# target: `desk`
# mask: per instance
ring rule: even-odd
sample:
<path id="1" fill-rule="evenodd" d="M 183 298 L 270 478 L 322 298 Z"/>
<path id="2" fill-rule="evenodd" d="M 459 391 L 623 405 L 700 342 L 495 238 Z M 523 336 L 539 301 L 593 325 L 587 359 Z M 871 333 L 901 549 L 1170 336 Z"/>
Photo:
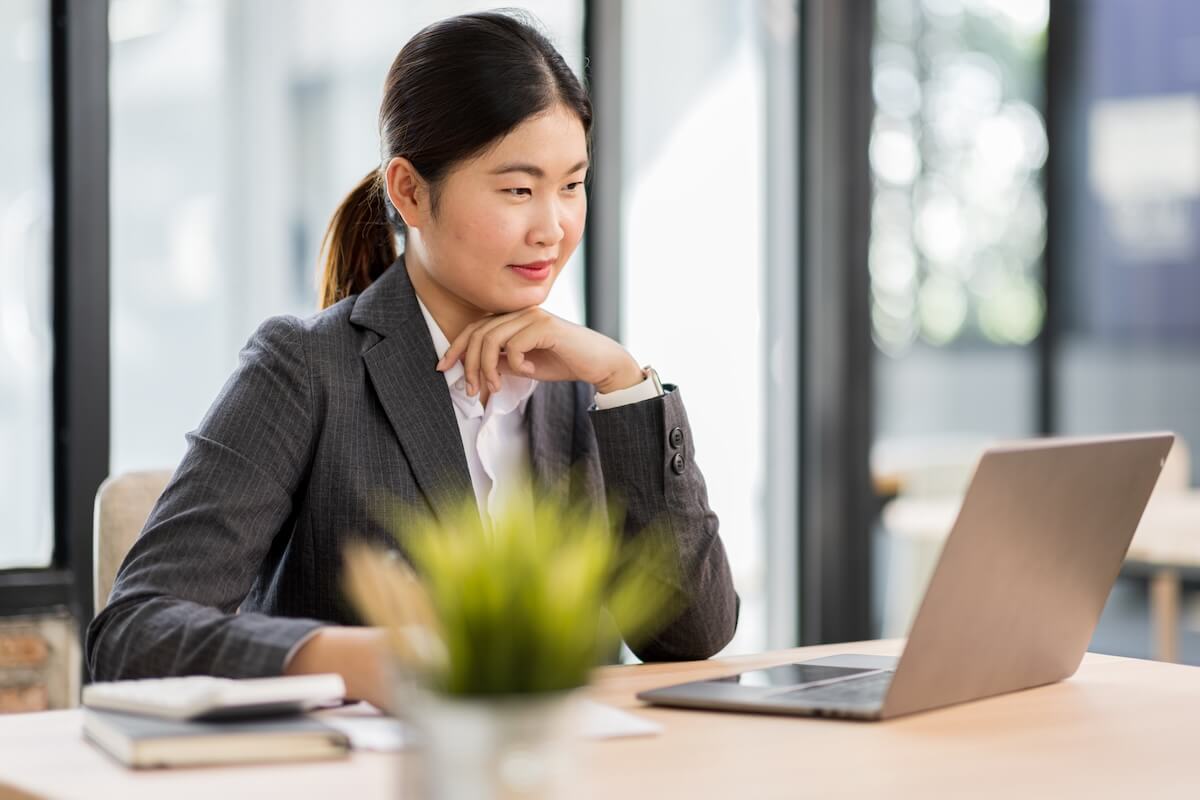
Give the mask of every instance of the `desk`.
<path id="1" fill-rule="evenodd" d="M 638 712 L 663 724 L 666 732 L 656 737 L 583 743 L 579 798 L 672 798 L 929 797 L 1195 797 L 1200 795 L 1200 770 L 1194 750 L 1200 723 L 1200 668 L 1090 654 L 1075 677 L 1058 684 L 881 723 L 854 722 L 643 708 L 633 695 L 644 688 L 843 652 L 895 654 L 902 644 L 898 640 L 817 647 L 702 662 L 611 667 L 600 670 L 591 694 L 595 699 Z M 404 761 L 395 755 L 362 753 L 340 762 L 137 772 L 126 771 L 80 739 L 80 713 L 75 710 L 0 717 L 0 781 L 44 796 L 135 799 L 352 797 L 357 800 L 395 796 L 395 778 Z"/>

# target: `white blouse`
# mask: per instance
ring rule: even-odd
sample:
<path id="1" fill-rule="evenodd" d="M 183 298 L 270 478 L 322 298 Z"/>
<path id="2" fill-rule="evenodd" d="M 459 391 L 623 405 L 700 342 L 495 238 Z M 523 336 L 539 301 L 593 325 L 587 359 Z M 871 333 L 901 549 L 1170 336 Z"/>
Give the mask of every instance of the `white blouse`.
<path id="1" fill-rule="evenodd" d="M 531 503 L 528 478 L 531 474 L 526 407 L 538 381 L 511 374 L 501 374 L 501 389 L 491 395 L 485 409 L 478 393 L 473 397 L 467 394 L 463 364 L 457 360 L 444 374 L 449 388 L 457 419 L 478 508 L 485 525 L 489 525 L 492 517 L 508 502 Z M 604 409 L 652 398 L 661 394 L 648 375 L 642 383 L 607 394 L 596 393 L 595 400 L 597 408 Z M 419 297 L 418 302 L 439 359 L 449 350 L 451 344 Z M 515 487 L 525 487 L 524 495 L 516 496 Z"/>

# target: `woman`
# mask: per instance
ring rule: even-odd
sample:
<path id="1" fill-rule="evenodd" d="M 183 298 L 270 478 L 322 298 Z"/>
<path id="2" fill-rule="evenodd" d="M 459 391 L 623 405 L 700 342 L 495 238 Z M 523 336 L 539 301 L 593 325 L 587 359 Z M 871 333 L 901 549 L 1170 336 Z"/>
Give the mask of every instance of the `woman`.
<path id="1" fill-rule="evenodd" d="M 242 351 L 238 367 L 189 441 L 186 454 L 120 569 L 109 603 L 88 627 L 88 663 L 95 680 L 191 674 L 243 677 L 337 671 L 351 695 L 387 705 L 378 631 L 357 626 L 339 591 L 341 546 L 351 534 L 400 548 L 379 522 L 383 495 L 416 510 L 444 513 L 453 500 L 473 490 L 484 522 L 518 476 L 529 473 L 542 488 L 573 472 L 571 492 L 599 503 L 609 492 L 626 506 L 625 535 L 635 536 L 651 521 L 666 520 L 681 557 L 680 588 L 690 600 L 680 615 L 635 652 L 645 660 L 708 658 L 728 642 L 736 627 L 738 601 L 702 477 L 694 462 L 690 429 L 678 389 L 662 385 L 615 341 L 539 308 L 580 240 L 584 226 L 591 106 L 581 85 L 549 42 L 529 24 L 499 12 L 448 18 L 421 31 L 400 51 L 387 76 L 380 116 L 382 160 L 345 199 L 326 232 L 321 312 L 305 320 L 280 316 L 263 322 Z"/>

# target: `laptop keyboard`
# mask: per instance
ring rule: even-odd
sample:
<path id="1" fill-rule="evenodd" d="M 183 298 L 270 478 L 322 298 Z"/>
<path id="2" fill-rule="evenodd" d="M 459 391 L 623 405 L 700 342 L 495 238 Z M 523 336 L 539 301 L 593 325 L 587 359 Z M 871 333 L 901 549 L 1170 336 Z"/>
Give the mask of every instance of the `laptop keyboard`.
<path id="1" fill-rule="evenodd" d="M 774 699 L 789 701 L 795 701 L 804 705 L 859 708 L 873 707 L 881 705 L 894 675 L 889 671 L 843 681 L 827 685 L 802 688 L 774 695 Z"/>

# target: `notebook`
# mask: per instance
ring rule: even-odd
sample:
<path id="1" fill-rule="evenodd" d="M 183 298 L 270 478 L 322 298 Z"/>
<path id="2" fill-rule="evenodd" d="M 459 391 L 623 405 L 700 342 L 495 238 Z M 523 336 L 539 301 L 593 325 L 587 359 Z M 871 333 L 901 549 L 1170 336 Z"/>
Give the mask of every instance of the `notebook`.
<path id="1" fill-rule="evenodd" d="M 84 736 L 123 764 L 136 768 L 206 765 L 339 758 L 347 755 L 350 744 L 346 734 L 304 714 L 231 721 L 173 720 L 127 713 L 84 708 L 83 727 Z"/>
<path id="2" fill-rule="evenodd" d="M 232 679 L 201 675 L 141 679 L 94 683 L 83 687 L 82 705 L 95 709 L 142 714 L 173 719 L 226 719 L 301 711 L 340 702 L 346 692 L 342 676 L 335 674 L 324 674 L 243 679 Z"/>

